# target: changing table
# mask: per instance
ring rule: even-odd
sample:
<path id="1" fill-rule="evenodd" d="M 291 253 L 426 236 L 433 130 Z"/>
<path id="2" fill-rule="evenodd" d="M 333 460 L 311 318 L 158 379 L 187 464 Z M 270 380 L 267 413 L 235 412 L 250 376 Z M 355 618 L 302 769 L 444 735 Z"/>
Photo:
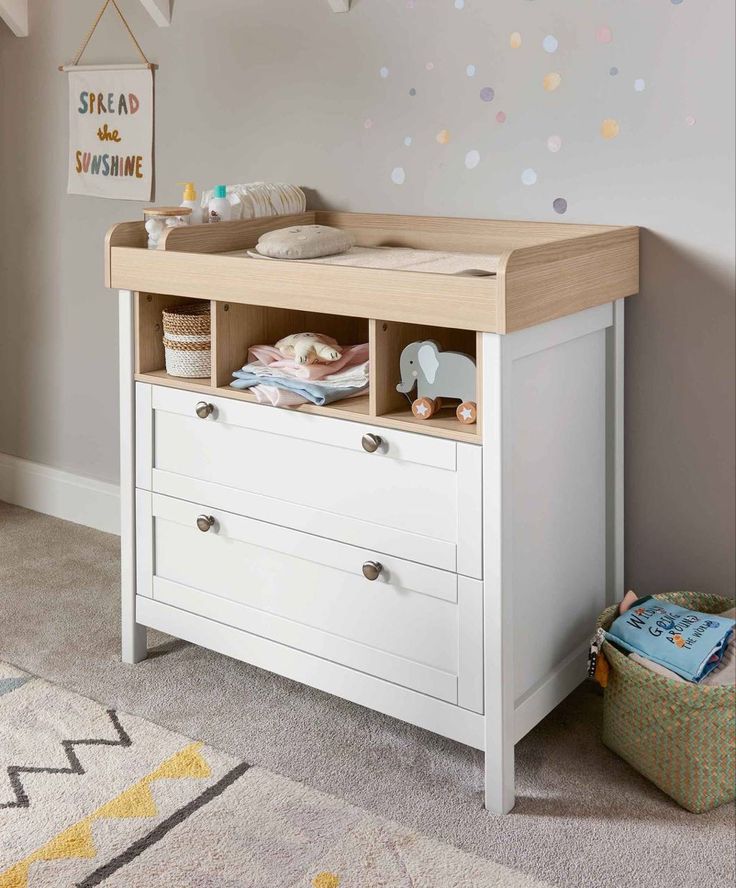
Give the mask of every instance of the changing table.
<path id="1" fill-rule="evenodd" d="M 155 249 L 147 249 L 143 221 L 116 224 L 106 238 L 106 284 L 119 291 L 122 545 L 122 654 L 130 664 L 145 658 L 148 626 L 345 698 L 485 751 L 485 807 L 507 813 L 514 805 L 514 745 L 585 677 L 586 642 L 600 610 L 623 594 L 623 299 L 638 291 L 638 228 L 321 212 L 169 229 Z M 248 347 L 304 330 L 326 333 L 344 344 L 370 342 L 370 392 L 332 405 L 281 409 L 258 404 L 251 393 L 229 388 L 232 372 L 244 364 Z M 498 256 L 495 276 L 475 276 L 286 260 L 261 261 L 247 255 L 263 232 L 288 225 L 315 223 L 343 228 L 363 247 L 392 247 Z M 451 411 L 420 421 L 397 389 L 400 351 L 417 338 L 472 355 L 477 361 L 478 424 L 462 425 Z M 166 375 L 162 339 L 162 310 L 192 298 L 211 302 L 212 376 L 193 380 Z"/>

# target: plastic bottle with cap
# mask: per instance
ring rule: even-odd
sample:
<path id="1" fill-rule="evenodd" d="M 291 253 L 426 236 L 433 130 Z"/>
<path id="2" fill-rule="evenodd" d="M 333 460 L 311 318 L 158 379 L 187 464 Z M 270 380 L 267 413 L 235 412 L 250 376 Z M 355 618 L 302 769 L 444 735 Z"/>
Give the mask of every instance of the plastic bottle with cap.
<path id="1" fill-rule="evenodd" d="M 231 220 L 231 206 L 227 198 L 226 185 L 216 185 L 214 189 L 214 195 L 210 200 L 208 205 L 209 221 L 211 223 Z"/>
<path id="2" fill-rule="evenodd" d="M 184 186 L 183 198 L 180 207 L 190 207 L 192 212 L 189 218 L 189 224 L 200 224 L 203 220 L 203 211 L 197 200 L 197 194 L 193 182 L 180 182 L 179 184 Z"/>

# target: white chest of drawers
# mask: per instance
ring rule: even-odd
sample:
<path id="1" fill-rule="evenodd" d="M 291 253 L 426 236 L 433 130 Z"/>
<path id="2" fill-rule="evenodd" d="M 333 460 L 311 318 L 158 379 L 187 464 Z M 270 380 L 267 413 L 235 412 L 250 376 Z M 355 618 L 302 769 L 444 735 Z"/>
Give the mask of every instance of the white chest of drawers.
<path id="1" fill-rule="evenodd" d="M 479 367 L 479 429 L 413 425 L 381 407 L 381 394 L 372 393 L 370 403 L 320 411 L 286 411 L 248 402 L 225 387 L 232 361 L 222 351 L 237 328 L 231 306 L 213 300 L 213 318 L 219 324 L 212 381 L 175 380 L 156 370 L 141 341 L 145 292 L 169 290 L 177 297 L 202 297 L 204 284 L 191 283 L 192 253 L 182 253 L 188 271 L 179 283 L 156 284 L 160 258 L 141 255 L 138 290 L 120 289 L 123 606 L 123 658 L 132 663 L 146 656 L 145 627 L 152 627 L 359 703 L 480 749 L 486 752 L 486 806 L 505 813 L 514 803 L 513 746 L 583 679 L 586 643 L 599 610 L 622 591 L 622 488 L 623 298 L 589 299 L 587 307 L 504 334 L 477 318 L 476 356 Z M 398 337 L 390 322 L 370 321 L 370 337 Z M 241 298 L 271 305 L 274 298 L 264 288 Z M 373 368 L 373 384 L 392 379 L 390 365 Z M 119 287 L 133 287 L 132 272 L 119 272 Z M 147 251 L 118 248 L 122 260 Z M 370 309 L 347 305 L 360 319 Z M 405 335 L 415 330 L 407 316 Z"/>

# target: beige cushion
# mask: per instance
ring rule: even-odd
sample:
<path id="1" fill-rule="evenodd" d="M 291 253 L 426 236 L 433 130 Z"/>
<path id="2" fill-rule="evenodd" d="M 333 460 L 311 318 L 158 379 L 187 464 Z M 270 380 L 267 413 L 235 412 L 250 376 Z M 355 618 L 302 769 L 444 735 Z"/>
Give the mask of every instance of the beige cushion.
<path id="1" fill-rule="evenodd" d="M 320 225 L 298 225 L 268 232 L 261 236 L 256 246 L 257 252 L 268 257 L 282 259 L 307 259 L 343 253 L 353 247 L 354 241 L 351 235 L 338 229 Z"/>

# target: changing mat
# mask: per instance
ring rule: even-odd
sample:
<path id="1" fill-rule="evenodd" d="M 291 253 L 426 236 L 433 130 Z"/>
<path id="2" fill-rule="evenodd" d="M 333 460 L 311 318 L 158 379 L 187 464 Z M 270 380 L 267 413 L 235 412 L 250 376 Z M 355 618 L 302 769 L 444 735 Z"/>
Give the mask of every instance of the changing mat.
<path id="1" fill-rule="evenodd" d="M 300 260 L 271 259 L 252 250 L 228 253 L 232 256 L 247 256 L 255 259 L 269 261 L 284 261 L 391 270 L 399 270 L 454 275 L 485 276 L 495 276 L 500 256 L 493 254 L 486 254 L 434 251 L 400 247 L 373 247 L 355 246 L 343 254 Z"/>

